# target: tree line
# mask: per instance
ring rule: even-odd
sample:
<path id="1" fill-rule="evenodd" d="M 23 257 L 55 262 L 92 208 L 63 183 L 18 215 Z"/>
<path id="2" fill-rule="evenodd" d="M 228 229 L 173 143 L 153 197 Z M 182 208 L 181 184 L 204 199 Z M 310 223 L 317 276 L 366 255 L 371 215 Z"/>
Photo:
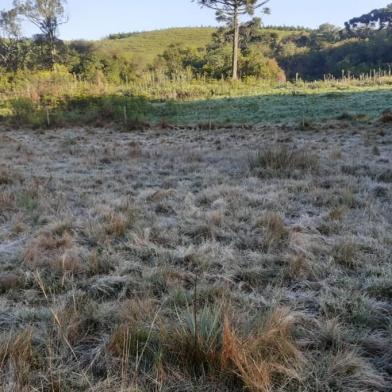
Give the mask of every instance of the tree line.
<path id="1" fill-rule="evenodd" d="M 225 78 L 237 79 L 249 77 L 282 81 L 287 77 L 291 79 L 299 75 L 306 79 L 318 79 L 327 74 L 339 75 L 344 70 L 357 74 L 366 72 L 373 68 L 387 68 L 392 64 L 392 4 L 347 21 L 343 29 L 330 24 L 324 24 L 315 30 L 295 28 L 288 31 L 281 27 L 266 30 L 263 26 L 262 16 L 271 12 L 267 5 L 274 0 L 191 0 L 201 6 L 215 11 L 218 22 L 223 24 L 213 35 L 210 43 L 205 47 L 192 49 L 178 45 L 169 46 L 147 69 L 161 73 L 172 79 L 186 72 L 192 77 Z M 137 63 L 121 53 L 104 56 L 98 53 L 93 42 L 83 41 L 64 42 L 58 38 L 58 27 L 68 21 L 65 8 L 66 0 L 14 0 L 12 9 L 0 11 L 0 68 L 9 73 L 14 73 L 23 70 L 51 70 L 58 64 L 63 65 L 71 73 L 82 79 L 102 78 L 115 83 L 122 83 L 138 76 L 141 71 Z M 37 32 L 31 39 L 23 36 L 22 25 L 23 18 L 37 27 Z M 130 34 L 117 34 L 108 38 L 115 39 L 125 38 Z"/>

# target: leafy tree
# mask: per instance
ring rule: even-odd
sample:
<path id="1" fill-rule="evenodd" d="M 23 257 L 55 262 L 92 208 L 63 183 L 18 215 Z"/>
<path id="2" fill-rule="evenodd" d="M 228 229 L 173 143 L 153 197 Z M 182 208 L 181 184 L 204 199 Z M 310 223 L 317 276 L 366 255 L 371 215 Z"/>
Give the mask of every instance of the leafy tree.
<path id="1" fill-rule="evenodd" d="M 65 14 L 64 4 L 66 0 L 14 0 L 14 4 L 15 8 L 20 14 L 24 16 L 41 31 L 41 35 L 37 36 L 39 42 L 46 42 L 47 48 L 46 61 L 49 67 L 53 69 L 55 63 L 57 58 L 57 48 L 61 42 L 57 37 L 59 25 L 66 23 L 68 19 Z"/>
<path id="2" fill-rule="evenodd" d="M 172 44 L 157 58 L 152 68 L 157 71 L 162 71 L 167 76 L 172 79 L 184 73 L 184 71 L 189 70 L 194 75 L 200 75 L 205 64 L 204 51 L 202 48 L 197 50 L 185 47 L 185 48 L 177 44 Z"/>
<path id="3" fill-rule="evenodd" d="M 280 80 L 284 79 L 284 73 L 275 62 L 270 61 L 269 57 L 273 56 L 273 50 L 276 46 L 279 38 L 278 34 L 274 32 L 263 32 L 261 18 L 252 18 L 254 19 L 240 25 L 239 30 L 239 45 L 238 68 L 238 75 L 242 78 L 254 77 L 255 78 L 273 80 Z M 203 69 L 207 76 L 215 78 L 227 77 L 231 75 L 232 65 L 232 60 L 230 44 L 233 41 L 234 29 L 230 27 L 220 27 L 213 35 L 212 41 L 207 48 L 205 65 Z"/>
<path id="4" fill-rule="evenodd" d="M 222 78 L 226 78 L 230 76 L 232 71 L 232 49 L 228 46 L 224 46 L 213 49 L 207 51 L 205 58 L 205 64 L 203 67 L 203 71 L 206 76 L 217 79 Z"/>
<path id="5" fill-rule="evenodd" d="M 336 43 L 341 40 L 342 36 L 342 29 L 332 24 L 326 23 L 320 25 L 318 29 L 312 31 L 308 38 L 307 46 L 314 50 L 320 50 L 326 48 L 332 44 Z"/>
<path id="6" fill-rule="evenodd" d="M 242 78 L 254 78 L 272 81 L 285 81 L 286 79 L 285 74 L 278 64 L 275 59 L 269 59 L 263 56 L 260 51 L 250 50 L 247 55 L 240 58 L 239 67 L 239 71 Z"/>
<path id="7" fill-rule="evenodd" d="M 126 83 L 131 80 L 135 78 L 135 65 L 130 61 L 126 59 L 121 55 L 115 54 L 111 56 L 106 56 L 100 59 L 101 67 L 99 67 L 102 71 L 107 81 L 116 84 Z"/>
<path id="8" fill-rule="evenodd" d="M 255 11 L 267 4 L 270 0 L 192 0 L 198 2 L 201 6 L 210 8 L 216 11 L 216 16 L 218 21 L 225 22 L 229 24 L 234 31 L 232 45 L 233 43 L 232 56 L 232 76 L 233 80 L 238 79 L 239 42 L 240 36 L 240 17 L 243 15 L 254 15 Z M 269 13 L 269 9 L 265 7 L 262 9 L 264 13 Z"/>
<path id="9" fill-rule="evenodd" d="M 24 65 L 28 50 L 28 42 L 22 38 L 22 33 L 17 11 L 15 8 L 8 11 L 0 11 L 0 65 L 8 71 L 16 71 Z"/>
<path id="10" fill-rule="evenodd" d="M 76 74 L 81 79 L 89 81 L 94 81 L 96 77 L 98 71 L 102 72 L 102 65 L 99 59 L 96 55 L 88 53 L 79 53 L 79 60 L 71 69 L 72 73 Z"/>

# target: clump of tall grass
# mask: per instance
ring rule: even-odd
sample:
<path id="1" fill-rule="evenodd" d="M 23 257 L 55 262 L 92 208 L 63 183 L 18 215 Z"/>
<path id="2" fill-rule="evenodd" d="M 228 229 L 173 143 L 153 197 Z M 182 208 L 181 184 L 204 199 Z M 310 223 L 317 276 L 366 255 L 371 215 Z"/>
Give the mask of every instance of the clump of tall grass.
<path id="1" fill-rule="evenodd" d="M 27 390 L 32 372 L 36 367 L 39 360 L 39 355 L 33 344 L 33 331 L 30 327 L 24 330 L 16 332 L 9 335 L 3 333 L 0 337 L 0 371 L 8 366 L 12 371 L 12 377 L 9 381 L 8 386 L 13 390 Z M 5 381 L 3 377 L 0 377 L 1 381 Z M 4 383 L 3 387 L 8 387 Z M 15 389 L 10 385 L 14 385 Z"/>
<path id="2" fill-rule="evenodd" d="M 383 111 L 381 116 L 380 121 L 383 123 L 392 123 L 392 109 L 388 109 L 388 110 Z"/>
<path id="3" fill-rule="evenodd" d="M 63 232 L 61 235 L 47 231 L 45 231 L 27 244 L 23 257 L 24 264 L 31 269 L 35 269 L 40 268 L 52 270 L 58 272 L 80 272 L 84 270 L 84 267 L 80 256 L 75 246 L 73 238 L 68 232 Z"/>
<path id="4" fill-rule="evenodd" d="M 246 337 L 239 335 L 226 316 L 224 320 L 224 327 L 221 358 L 222 367 L 231 371 L 240 378 L 247 390 L 254 392 L 267 392 L 272 390 L 277 383 L 285 383 L 291 380 L 301 380 L 301 368 L 305 361 L 304 357 L 295 343 L 292 335 L 295 322 L 294 314 L 288 308 L 277 308 L 267 316 L 261 326 Z"/>
<path id="5" fill-rule="evenodd" d="M 351 240 L 342 240 L 340 243 L 336 244 L 332 251 L 334 260 L 337 263 L 342 266 L 353 269 L 359 265 L 360 261 L 358 260 L 359 256 L 359 246 Z"/>
<path id="6" fill-rule="evenodd" d="M 206 305 L 200 310 L 190 307 L 181 312 L 177 310 L 175 320 L 153 317 L 149 324 L 142 320 L 143 316 L 138 316 L 136 322 L 134 317 L 114 331 L 109 344 L 109 352 L 126 362 L 129 366 L 130 360 L 142 365 L 145 371 L 159 368 L 162 374 L 181 374 L 196 379 L 202 376 L 211 377 L 220 380 L 224 384 L 240 384 L 248 390 L 258 392 L 266 392 L 291 380 L 300 380 L 301 370 L 305 360 L 293 337 L 293 331 L 296 318 L 294 313 L 285 308 L 278 308 L 265 315 L 262 323 L 252 328 L 246 336 L 239 333 L 222 307 L 210 306 Z M 151 308 L 147 306 L 147 313 L 151 315 Z"/>
<path id="7" fill-rule="evenodd" d="M 320 163 L 319 156 L 305 148 L 296 149 L 295 147 L 292 147 L 285 144 L 275 144 L 275 145 L 257 152 L 249 158 L 249 167 L 252 173 L 263 177 L 267 176 L 274 177 L 291 177 L 299 173 L 311 173 L 318 170 Z"/>
<path id="8" fill-rule="evenodd" d="M 0 186 L 8 185 L 12 185 L 14 182 L 16 178 L 16 173 L 15 173 L 8 167 L 4 166 L 0 166 Z"/>
<path id="9" fill-rule="evenodd" d="M 281 245 L 287 240 L 289 235 L 289 231 L 286 227 L 282 218 L 282 217 L 275 213 L 271 213 L 266 214 L 264 218 L 265 231 L 264 244 L 264 250 L 268 251 L 274 247 Z"/>

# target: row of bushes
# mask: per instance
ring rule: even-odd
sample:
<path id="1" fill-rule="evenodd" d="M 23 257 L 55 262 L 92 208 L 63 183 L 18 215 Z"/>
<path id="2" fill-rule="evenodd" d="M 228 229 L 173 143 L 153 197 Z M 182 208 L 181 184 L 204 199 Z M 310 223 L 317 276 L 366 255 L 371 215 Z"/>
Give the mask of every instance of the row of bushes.
<path id="1" fill-rule="evenodd" d="M 16 127 L 25 126 L 29 126 L 33 128 L 54 127 L 58 127 L 68 125 L 88 125 L 101 126 L 110 123 L 115 123 L 120 124 L 127 128 L 141 128 L 145 123 L 145 119 L 149 109 L 149 105 L 147 101 L 142 98 L 129 97 L 116 95 L 118 96 L 72 97 L 74 98 L 66 97 L 61 100 L 57 100 L 57 104 L 54 106 L 46 105 L 28 98 L 17 98 L 11 99 L 3 103 L 3 108 L 0 107 L 0 123 Z"/>

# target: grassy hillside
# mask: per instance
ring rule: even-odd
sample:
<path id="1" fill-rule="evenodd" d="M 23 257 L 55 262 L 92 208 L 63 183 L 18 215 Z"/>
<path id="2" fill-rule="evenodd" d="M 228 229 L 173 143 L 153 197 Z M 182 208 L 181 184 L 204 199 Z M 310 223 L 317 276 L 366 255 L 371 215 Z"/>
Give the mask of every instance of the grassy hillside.
<path id="1" fill-rule="evenodd" d="M 144 65 L 152 63 L 156 56 L 160 54 L 171 44 L 179 44 L 185 47 L 197 48 L 206 46 L 211 41 L 211 36 L 215 29 L 211 27 L 203 27 L 199 28 L 174 28 L 145 32 L 135 33 L 126 38 L 116 39 L 104 39 L 96 43 L 96 48 L 98 52 L 108 55 L 121 54 L 130 59 L 135 59 L 139 64 Z"/>
<path id="2" fill-rule="evenodd" d="M 145 32 L 131 33 L 127 36 L 123 38 L 112 39 L 108 38 L 95 42 L 97 52 L 108 56 L 119 54 L 129 59 L 133 59 L 142 66 L 148 65 L 171 44 L 178 44 L 184 47 L 197 48 L 205 47 L 211 41 L 211 36 L 216 29 L 213 27 L 186 27 L 182 28 L 172 28 Z M 265 32 L 275 32 L 282 38 L 288 35 L 297 32 L 289 30 L 281 30 L 269 28 Z"/>

